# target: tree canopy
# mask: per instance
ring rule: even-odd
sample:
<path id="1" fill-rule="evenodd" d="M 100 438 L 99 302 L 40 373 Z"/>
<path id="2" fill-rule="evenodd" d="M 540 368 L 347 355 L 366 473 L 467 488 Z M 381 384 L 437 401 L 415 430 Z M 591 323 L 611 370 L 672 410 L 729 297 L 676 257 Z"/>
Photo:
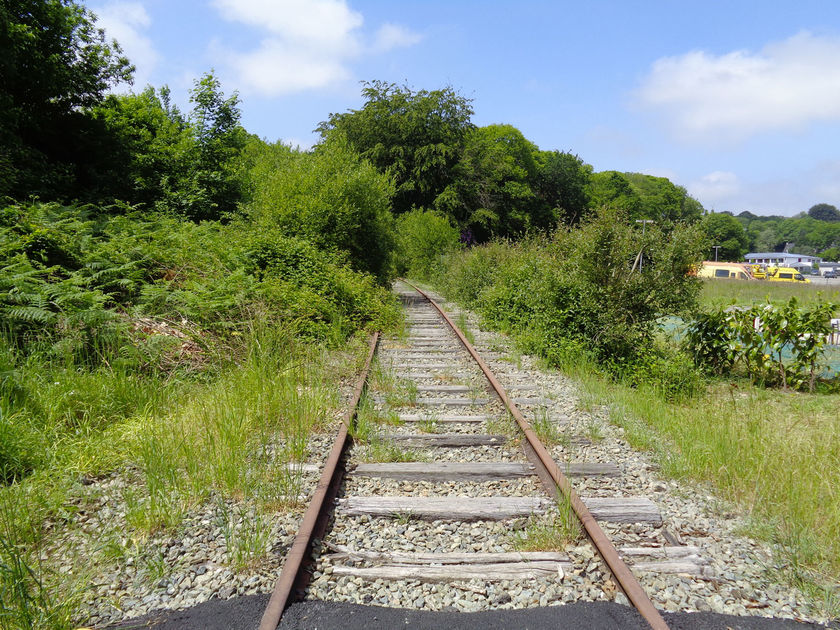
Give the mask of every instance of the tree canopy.
<path id="1" fill-rule="evenodd" d="M 90 144 L 88 137 L 101 131 L 85 111 L 103 101 L 107 88 L 122 81 L 131 82 L 133 68 L 116 43 L 106 39 L 104 31 L 95 26 L 93 15 L 85 8 L 70 0 L 5 0 L 0 7 L 0 113 L 0 194 L 23 198 L 32 195 L 67 197 L 79 196 L 85 179 L 78 177 Z"/>
<path id="2" fill-rule="evenodd" d="M 840 211 L 833 205 L 825 203 L 821 203 L 813 206 L 808 210 L 807 214 L 812 218 L 819 220 L 833 222 L 840 222 Z"/>
<path id="3" fill-rule="evenodd" d="M 530 227 L 551 228 L 557 222 L 550 212 L 542 213 L 538 212 L 538 199 L 531 185 L 536 179 L 538 167 L 535 157 L 537 148 L 525 138 L 519 130 L 510 125 L 492 125 L 474 129 L 468 134 L 461 159 L 454 169 L 454 182 L 435 200 L 435 206 L 453 218 L 478 241 L 485 241 L 494 235 L 511 236 L 524 233 Z"/>
<path id="4" fill-rule="evenodd" d="M 468 132 L 472 129 L 471 117 L 473 113 L 470 99 L 465 98 L 449 87 L 433 91 L 421 90 L 416 92 L 408 87 L 380 81 L 365 82 L 362 92 L 366 102 L 362 109 L 332 115 L 317 127 L 324 139 L 334 130 L 341 132 L 357 152 L 383 172 L 388 172 L 394 179 L 396 187 L 393 203 L 394 213 L 399 214 L 413 208 L 432 207 L 435 199 L 452 180 L 452 169 L 460 158 Z"/>
<path id="5" fill-rule="evenodd" d="M 759 216 L 749 213 L 740 213 L 736 219 L 744 226 L 751 251 L 780 251 L 786 247 L 792 252 L 819 256 L 827 260 L 837 259 L 835 252 L 840 246 L 840 222 L 829 219 L 819 219 L 812 215 L 809 210 L 809 213 L 799 217 Z M 820 216 L 820 210 L 815 213 Z"/>
<path id="6" fill-rule="evenodd" d="M 701 204 L 690 196 L 684 187 L 676 185 L 666 178 L 637 173 L 622 173 L 615 171 L 603 171 L 592 175 L 591 194 L 591 203 L 596 207 L 609 206 L 621 209 L 632 219 L 648 219 L 665 223 L 673 223 L 679 221 L 695 222 L 702 217 L 704 210 Z"/>
<path id="7" fill-rule="evenodd" d="M 743 227 L 736 218 L 727 213 L 712 213 L 705 216 L 701 223 L 701 227 L 707 236 L 709 246 L 713 248 L 716 246 L 720 248 L 717 252 L 717 260 L 724 261 L 742 261 L 744 254 L 748 252 L 749 241 Z M 714 249 L 710 249 L 708 256 L 710 260 L 715 258 Z"/>

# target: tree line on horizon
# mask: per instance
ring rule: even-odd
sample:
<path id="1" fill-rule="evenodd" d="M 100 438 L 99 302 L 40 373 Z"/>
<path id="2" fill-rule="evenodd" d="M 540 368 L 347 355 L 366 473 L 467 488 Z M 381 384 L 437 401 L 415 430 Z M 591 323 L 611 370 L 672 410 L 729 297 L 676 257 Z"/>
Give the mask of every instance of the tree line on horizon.
<path id="1" fill-rule="evenodd" d="M 238 94 L 226 97 L 212 71 L 196 81 L 190 96 L 191 112 L 183 113 L 172 103 L 168 88 L 147 87 L 138 93 L 114 94 L 107 90 L 132 78 L 133 67 L 115 41 L 109 41 L 90 11 L 72 0 L 15 0 L 1 8 L 5 30 L 0 75 L 6 88 L 0 96 L 0 198 L 93 204 L 112 214 L 130 207 L 163 212 L 193 221 L 228 221 L 237 216 L 273 212 L 295 234 L 320 238 L 322 245 L 351 251 L 351 262 L 367 251 L 362 269 L 382 275 L 386 263 L 376 264 L 370 256 L 387 258 L 395 240 L 387 218 L 375 220 L 376 232 L 346 232 L 327 242 L 324 223 L 343 224 L 335 212 L 321 209 L 329 217 L 319 222 L 310 208 L 305 219 L 319 226 L 294 225 L 300 194 L 269 201 L 262 186 L 285 169 L 294 181 L 293 161 L 328 163 L 327 153 L 349 151 L 390 180 L 387 214 L 397 217 L 413 210 L 431 211 L 448 219 L 467 245 L 576 225 L 604 205 L 619 208 L 631 220 L 702 222 L 711 245 L 718 245 L 721 259 L 740 259 L 747 250 L 779 250 L 791 242 L 797 252 L 840 258 L 840 210 L 823 203 L 795 218 L 709 213 L 683 188 L 662 177 L 612 170 L 597 172 L 574 152 L 540 149 L 511 124 L 474 125 L 472 101 L 451 88 L 421 90 L 382 81 L 364 82 L 362 91 L 365 101 L 361 109 L 331 114 L 316 127 L 322 138 L 311 151 L 295 151 L 278 142 L 269 143 L 243 129 Z"/>
<path id="2" fill-rule="evenodd" d="M 115 41 L 108 40 L 90 11 L 72 0 L 16 0 L 1 7 L 5 29 L 0 75 L 6 88 L 0 97 L 0 198 L 97 204 L 116 212 L 120 204 L 163 211 L 194 221 L 230 219 L 252 200 L 247 173 L 263 154 L 281 150 L 245 130 L 240 123 L 239 95 L 225 97 L 212 71 L 196 81 L 190 97 L 192 111 L 184 113 L 172 104 L 168 88 L 147 87 L 138 93 L 114 94 L 107 90 L 132 79 L 133 67 Z M 696 220 L 705 212 L 699 203 L 667 179 L 637 173 L 597 172 L 571 152 L 541 150 L 514 127 L 505 123 L 478 127 L 472 121 L 472 102 L 452 89 L 417 90 L 377 80 L 363 83 L 364 107 L 331 116 L 317 126 L 322 138 L 309 154 L 327 152 L 339 144 L 328 139 L 341 134 L 349 148 L 392 180 L 391 210 L 395 216 L 417 208 L 443 213 L 459 230 L 465 242 L 483 242 L 494 237 L 516 237 L 532 231 L 548 231 L 560 224 L 575 225 L 595 208 L 608 204 L 622 207 L 631 219 Z"/>
<path id="3" fill-rule="evenodd" d="M 752 252 L 781 252 L 786 249 L 792 253 L 818 256 L 827 261 L 837 261 L 840 257 L 840 210 L 831 204 L 819 203 L 793 217 L 787 217 L 771 215 L 764 216 L 745 211 L 735 215 L 728 211 L 707 214 L 702 221 L 711 245 L 719 245 L 718 260 L 742 261 L 745 253 Z"/>

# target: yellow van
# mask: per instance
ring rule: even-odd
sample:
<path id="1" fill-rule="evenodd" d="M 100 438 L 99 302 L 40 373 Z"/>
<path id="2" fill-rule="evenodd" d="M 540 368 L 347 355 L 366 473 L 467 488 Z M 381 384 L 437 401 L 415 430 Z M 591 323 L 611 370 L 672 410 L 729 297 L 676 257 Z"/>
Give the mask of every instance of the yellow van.
<path id="1" fill-rule="evenodd" d="M 806 278 L 797 270 L 791 267 L 768 267 L 766 271 L 766 278 L 768 281 L 789 282 L 799 282 L 810 283 L 810 280 Z"/>
<path id="2" fill-rule="evenodd" d="M 738 263 L 733 263 L 704 261 L 697 273 L 697 277 L 704 278 L 727 279 L 752 280 L 752 277 L 746 264 Z"/>

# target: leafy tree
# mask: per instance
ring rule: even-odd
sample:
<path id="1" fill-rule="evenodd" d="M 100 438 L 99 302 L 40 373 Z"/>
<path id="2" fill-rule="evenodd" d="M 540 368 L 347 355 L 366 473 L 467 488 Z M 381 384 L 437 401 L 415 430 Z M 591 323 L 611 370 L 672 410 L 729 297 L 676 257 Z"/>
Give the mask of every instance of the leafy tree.
<path id="1" fill-rule="evenodd" d="M 778 241 L 778 234 L 775 226 L 771 225 L 762 228 L 760 223 L 757 226 L 760 230 L 756 235 L 749 234 L 751 243 L 750 250 L 757 252 L 769 252 L 778 251 L 780 244 Z"/>
<path id="2" fill-rule="evenodd" d="M 393 203 L 395 213 L 405 212 L 414 207 L 432 207 L 435 199 L 452 180 L 452 169 L 459 160 L 467 134 L 472 127 L 470 120 L 473 113 L 470 100 L 460 95 L 450 87 L 432 91 L 421 90 L 416 92 L 407 87 L 379 81 L 365 82 L 362 92 L 366 102 L 362 109 L 332 115 L 317 127 L 324 140 L 334 129 L 345 135 L 351 146 L 384 173 L 388 172 L 395 179 L 396 187 Z"/>
<path id="3" fill-rule="evenodd" d="M 211 71 L 195 82 L 190 99 L 194 106 L 189 118 L 191 137 L 182 142 L 178 148 L 181 153 L 179 158 L 190 166 L 185 170 L 179 169 L 164 179 L 165 205 L 177 213 L 193 220 L 219 219 L 234 212 L 241 197 L 241 182 L 239 177 L 237 159 L 247 141 L 247 134 L 240 124 L 239 98 L 237 92 L 225 99 L 218 80 Z"/>
<path id="4" fill-rule="evenodd" d="M 703 215 L 704 209 L 698 201 L 689 196 L 685 188 L 676 185 L 666 178 L 636 173 L 624 173 L 625 177 L 641 200 L 641 212 L 643 218 L 666 222 L 699 220 Z"/>
<path id="5" fill-rule="evenodd" d="M 834 247 L 828 248 L 820 252 L 820 256 L 826 261 L 836 261 L 840 260 L 840 247 Z"/>
<path id="6" fill-rule="evenodd" d="M 523 137 L 519 130 L 509 125 L 491 125 L 472 130 L 467 137 L 461 160 L 454 169 L 455 181 L 436 199 L 435 206 L 456 220 L 463 230 L 468 230 L 478 242 L 483 242 L 494 236 L 513 236 L 522 234 L 532 227 L 546 229 L 554 226 L 556 218 L 550 208 L 539 200 L 531 185 L 537 178 L 538 167 L 535 157 L 537 147 Z"/>
<path id="7" fill-rule="evenodd" d="M 247 183 L 251 190 L 251 200 L 247 208 L 248 218 L 254 222 L 253 230 L 267 234 L 301 237 L 328 251 L 346 255 L 355 268 L 372 273 L 381 280 L 387 279 L 391 272 L 393 241 L 393 218 L 390 212 L 390 200 L 393 193 L 393 185 L 388 177 L 380 173 L 366 160 L 362 160 L 340 133 L 333 133 L 311 153 L 295 151 L 280 143 L 259 148 Z"/>
<path id="8" fill-rule="evenodd" d="M 703 218 L 700 226 L 707 236 L 710 246 L 720 246 L 717 259 L 724 261 L 741 261 L 748 249 L 749 241 L 742 225 L 735 217 L 727 213 L 712 213 Z"/>
<path id="9" fill-rule="evenodd" d="M 632 219 L 640 215 L 642 206 L 641 200 L 625 175 L 616 171 L 605 171 L 592 174 L 591 178 L 590 201 L 593 208 L 611 207 L 619 210 Z"/>
<path id="10" fill-rule="evenodd" d="M 431 279 L 443 271 L 444 264 L 442 260 L 445 254 L 455 250 L 459 247 L 459 231 L 451 222 L 449 218 L 438 212 L 415 209 L 397 217 L 396 240 L 398 273 L 407 273 L 419 279 Z"/>
<path id="11" fill-rule="evenodd" d="M 242 197 L 242 152 L 250 137 L 239 124 L 238 95 L 224 98 L 218 81 L 211 72 L 196 81 L 191 97 L 194 107 L 188 118 L 170 103 L 168 87 L 157 90 L 149 86 L 141 94 L 111 95 L 101 104 L 91 110 L 94 120 L 102 129 L 101 138 L 91 157 L 95 177 L 88 181 L 89 196 L 103 201 L 120 200 L 174 213 L 194 221 L 219 219 L 232 215 Z"/>
<path id="12" fill-rule="evenodd" d="M 832 222 L 840 222 L 840 211 L 835 206 L 825 203 L 821 203 L 813 206 L 808 210 L 807 214 L 812 218 L 818 220 Z"/>
<path id="13" fill-rule="evenodd" d="M 574 224 L 589 215 L 592 167 L 584 162 L 577 156 L 570 153 L 555 151 L 542 151 L 537 154 L 538 168 L 536 187 L 539 199 L 551 209 L 553 214 L 567 224 Z"/>
<path id="14" fill-rule="evenodd" d="M 160 204 L 166 195 L 165 185 L 169 180 L 183 178 L 195 166 L 188 153 L 194 143 L 186 119 L 169 103 L 169 90 L 165 87 L 157 91 L 149 86 L 141 94 L 111 95 L 100 105 L 93 109 L 93 116 L 103 124 L 110 146 L 103 145 L 98 166 L 99 178 L 99 198 L 121 199 L 131 204 L 143 204 L 148 209 Z"/>
<path id="15" fill-rule="evenodd" d="M 102 101 L 107 88 L 121 81 L 130 81 L 133 69 L 116 43 L 107 41 L 103 30 L 96 28 L 93 14 L 73 0 L 5 0 L 0 6 L 0 119 L 0 194 L 23 198 L 33 194 L 48 197 L 77 197 L 81 187 L 77 179 L 89 156 L 88 137 L 99 132 L 86 111 Z"/>

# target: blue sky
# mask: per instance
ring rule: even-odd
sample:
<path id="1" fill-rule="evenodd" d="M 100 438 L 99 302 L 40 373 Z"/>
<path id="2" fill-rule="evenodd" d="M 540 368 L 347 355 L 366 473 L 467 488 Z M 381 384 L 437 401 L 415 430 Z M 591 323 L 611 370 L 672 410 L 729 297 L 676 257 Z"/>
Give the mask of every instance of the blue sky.
<path id="1" fill-rule="evenodd" d="M 244 127 L 265 138 L 308 147 L 317 139 L 312 131 L 328 114 L 361 107 L 360 80 L 380 79 L 426 90 L 450 85 L 473 101 L 475 124 L 509 123 L 542 149 L 573 151 L 597 170 L 633 171 L 665 176 L 683 186 L 709 210 L 793 215 L 821 201 L 840 206 L 840 4 L 832 0 L 702 1 L 520 1 L 516 2 L 411 0 L 87 0 L 110 36 L 115 37 L 138 68 L 133 89 L 168 84 L 184 109 L 193 80 L 213 68 L 227 93 L 239 90 Z"/>

